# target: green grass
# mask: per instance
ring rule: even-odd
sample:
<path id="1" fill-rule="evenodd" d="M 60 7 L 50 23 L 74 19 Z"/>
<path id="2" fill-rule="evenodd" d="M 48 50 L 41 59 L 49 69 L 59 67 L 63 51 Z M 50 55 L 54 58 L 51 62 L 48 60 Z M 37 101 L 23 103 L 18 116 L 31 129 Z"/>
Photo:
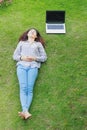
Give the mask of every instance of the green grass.
<path id="1" fill-rule="evenodd" d="M 82 1 L 78 0 L 73 1 L 65 0 L 40 0 L 42 1 L 36 0 L 31 1 L 27 0 L 14 0 L 11 5 L 0 7 L 0 130 L 87 130 L 87 39 L 87 18 L 86 20 L 87 12 L 86 10 L 87 6 L 87 0 Z M 42 64 L 37 81 L 35 85 L 33 102 L 30 111 L 32 114 L 32 119 L 25 121 L 20 119 L 17 114 L 21 109 L 19 98 L 19 88 L 18 81 L 16 75 L 16 62 L 13 61 L 12 56 L 15 48 L 18 42 L 18 39 L 22 32 L 32 27 L 37 28 L 41 33 L 46 42 L 46 50 L 48 57 L 47 63 Z M 53 35 L 49 35 L 45 33 L 45 14 L 46 10 L 66 10 L 66 29 L 67 33 L 64 35 L 57 35 L 59 34 Z"/>

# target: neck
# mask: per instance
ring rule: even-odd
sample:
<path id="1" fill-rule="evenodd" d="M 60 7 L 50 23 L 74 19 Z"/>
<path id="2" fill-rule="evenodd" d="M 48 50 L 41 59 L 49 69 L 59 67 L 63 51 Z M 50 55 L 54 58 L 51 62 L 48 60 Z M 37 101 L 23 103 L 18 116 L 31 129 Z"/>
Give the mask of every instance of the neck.
<path id="1" fill-rule="evenodd" d="M 28 40 L 31 44 L 32 42 L 33 44 L 34 40 L 33 38 L 29 38 Z"/>

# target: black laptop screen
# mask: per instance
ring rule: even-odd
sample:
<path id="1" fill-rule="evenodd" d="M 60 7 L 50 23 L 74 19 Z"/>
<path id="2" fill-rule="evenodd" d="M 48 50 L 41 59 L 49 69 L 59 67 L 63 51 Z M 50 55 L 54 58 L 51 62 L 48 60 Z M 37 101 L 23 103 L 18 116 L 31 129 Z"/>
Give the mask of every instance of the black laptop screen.
<path id="1" fill-rule="evenodd" d="M 65 21 L 65 11 L 46 11 L 46 22 L 50 22 L 49 23 L 54 22 L 57 23 L 55 22 L 64 23 Z"/>

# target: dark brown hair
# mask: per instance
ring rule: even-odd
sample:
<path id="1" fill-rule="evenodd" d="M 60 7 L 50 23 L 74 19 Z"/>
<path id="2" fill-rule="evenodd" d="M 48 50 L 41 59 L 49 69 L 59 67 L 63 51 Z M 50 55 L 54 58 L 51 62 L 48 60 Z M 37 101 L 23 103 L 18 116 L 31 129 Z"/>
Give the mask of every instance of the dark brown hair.
<path id="1" fill-rule="evenodd" d="M 32 29 L 36 30 L 37 35 L 37 39 L 36 37 L 35 40 L 36 42 L 40 42 L 44 47 L 45 45 L 45 43 L 42 37 L 37 29 L 33 28 L 29 29 L 25 32 L 19 37 L 19 41 L 24 41 L 28 40 L 28 35 L 27 37 L 28 32 Z"/>

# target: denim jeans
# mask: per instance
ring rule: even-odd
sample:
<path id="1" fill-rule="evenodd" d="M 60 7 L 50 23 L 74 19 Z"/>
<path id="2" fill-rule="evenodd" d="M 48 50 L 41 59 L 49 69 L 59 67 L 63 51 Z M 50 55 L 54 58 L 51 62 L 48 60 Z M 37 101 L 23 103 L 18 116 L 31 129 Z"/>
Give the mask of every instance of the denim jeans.
<path id="1" fill-rule="evenodd" d="M 33 92 L 34 84 L 38 74 L 38 68 L 25 67 L 21 65 L 18 65 L 17 70 L 17 74 L 19 82 L 20 88 L 20 100 L 22 108 L 23 113 L 24 112 L 29 110 L 32 100 L 33 96 Z"/>

